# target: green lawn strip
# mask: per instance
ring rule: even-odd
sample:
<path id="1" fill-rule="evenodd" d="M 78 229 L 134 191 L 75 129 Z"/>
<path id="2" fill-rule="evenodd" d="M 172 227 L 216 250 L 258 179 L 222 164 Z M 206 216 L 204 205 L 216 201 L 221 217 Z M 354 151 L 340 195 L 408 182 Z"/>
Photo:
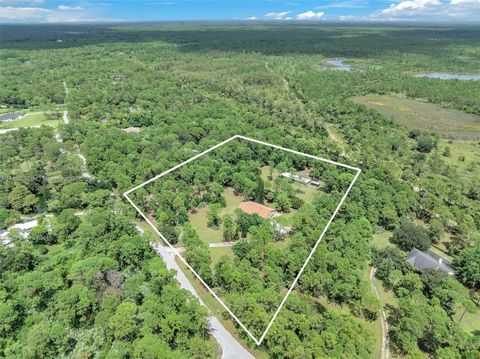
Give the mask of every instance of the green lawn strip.
<path id="1" fill-rule="evenodd" d="M 241 339 L 235 326 L 233 321 L 223 307 L 208 291 L 184 264 L 177 256 L 175 260 L 185 274 L 190 282 L 194 287 L 197 293 L 201 299 L 210 310 L 211 312 L 232 335 L 237 341 L 241 342 L 246 349 L 257 359 L 267 359 L 268 357 L 267 353 L 261 350 L 247 347 L 244 343 L 243 339 Z M 227 319 L 224 319 L 224 315 Z"/>
<path id="2" fill-rule="evenodd" d="M 47 126 L 56 127 L 58 126 L 61 120 L 47 120 L 43 113 L 34 113 L 36 114 L 27 115 L 26 117 L 9 121 L 0 121 L 0 129 L 7 129 L 14 128 L 29 127 L 45 125 Z"/>
<path id="3" fill-rule="evenodd" d="M 234 258 L 234 253 L 232 247 L 228 246 L 230 247 L 209 247 L 210 256 L 212 260 L 212 269 L 213 269 L 215 265 L 219 262 L 220 258 L 225 255 L 229 257 Z"/>
<path id="4" fill-rule="evenodd" d="M 453 320 L 461 326 L 465 330 L 469 332 L 474 332 L 472 331 L 480 330 L 480 311 L 477 306 L 477 311 L 474 313 L 465 312 L 465 310 L 462 305 L 458 310 L 456 314 L 454 315 Z"/>
<path id="5" fill-rule="evenodd" d="M 279 216 L 274 217 L 273 220 L 285 226 L 292 226 L 293 224 L 293 220 L 294 214 L 298 211 L 294 210 L 290 210 L 290 212 L 288 213 L 283 213 Z"/>
<path id="6" fill-rule="evenodd" d="M 384 248 L 388 246 L 393 246 L 393 245 L 389 240 L 393 234 L 392 232 L 388 231 L 384 231 L 382 232 L 376 233 L 373 235 L 373 239 L 372 244 L 373 246 L 379 249 Z"/>
<path id="7" fill-rule="evenodd" d="M 430 251 L 445 259 L 451 263 L 453 261 L 453 257 L 450 256 L 446 250 L 446 249 L 443 244 L 439 243 L 437 244 L 433 244 L 427 249 Z"/>

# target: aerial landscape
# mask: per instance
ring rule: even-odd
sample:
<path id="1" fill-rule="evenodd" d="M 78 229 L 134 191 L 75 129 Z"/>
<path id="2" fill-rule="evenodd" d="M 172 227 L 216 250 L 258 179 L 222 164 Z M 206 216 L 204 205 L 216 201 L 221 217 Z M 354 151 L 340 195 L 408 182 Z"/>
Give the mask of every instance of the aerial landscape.
<path id="1" fill-rule="evenodd" d="M 294 358 L 480 358 L 480 23 L 480 0 L 347 1 L 343 2 L 235 1 L 114 2 L 38 0 L 0 0 L 0 358 Z"/>

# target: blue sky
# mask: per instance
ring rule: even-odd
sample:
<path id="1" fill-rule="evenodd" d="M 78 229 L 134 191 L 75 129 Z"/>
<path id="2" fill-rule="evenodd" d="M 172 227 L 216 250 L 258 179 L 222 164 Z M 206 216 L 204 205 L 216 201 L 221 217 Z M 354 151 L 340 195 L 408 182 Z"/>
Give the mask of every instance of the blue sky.
<path id="1" fill-rule="evenodd" d="M 388 21 L 431 22 L 480 22 L 480 0 L 351 0 L 329 1 L 293 0 L 140 0 L 0 0 L 0 22 L 90 22 L 113 21 L 156 21 L 179 20 L 244 20 L 257 21 L 264 20 L 287 21 Z"/>

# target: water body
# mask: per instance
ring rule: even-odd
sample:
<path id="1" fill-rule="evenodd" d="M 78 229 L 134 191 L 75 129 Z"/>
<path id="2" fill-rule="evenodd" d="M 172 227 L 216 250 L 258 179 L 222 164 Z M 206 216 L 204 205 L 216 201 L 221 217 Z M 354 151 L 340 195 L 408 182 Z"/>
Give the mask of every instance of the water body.
<path id="1" fill-rule="evenodd" d="M 459 74 L 439 73 L 427 73 L 423 74 L 418 74 L 414 76 L 417 77 L 425 77 L 429 78 L 447 80 L 451 79 L 466 80 L 480 80 L 480 75 L 464 74 Z"/>
<path id="2" fill-rule="evenodd" d="M 332 59 L 328 61 L 327 60 L 327 64 L 331 66 L 334 70 L 345 71 L 352 71 L 352 67 L 351 66 L 344 63 L 345 59 L 346 58 L 335 58 L 337 59 Z"/>

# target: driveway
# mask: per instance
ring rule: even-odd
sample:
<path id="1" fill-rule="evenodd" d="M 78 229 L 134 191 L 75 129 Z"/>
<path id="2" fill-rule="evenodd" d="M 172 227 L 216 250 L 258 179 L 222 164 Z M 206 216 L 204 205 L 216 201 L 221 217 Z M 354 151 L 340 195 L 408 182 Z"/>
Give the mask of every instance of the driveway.
<path id="1" fill-rule="evenodd" d="M 212 335 L 220 345 L 222 349 L 222 359 L 254 359 L 254 357 L 230 334 L 217 318 L 210 316 L 209 321 L 212 331 Z M 176 262 L 174 255 L 170 254 L 166 247 L 158 243 L 152 243 L 151 244 L 155 251 L 164 261 L 168 269 L 174 269 L 176 272 L 176 278 L 181 287 L 191 292 L 199 301 L 203 305 L 205 305 L 196 292 L 196 291 L 183 272 Z"/>

